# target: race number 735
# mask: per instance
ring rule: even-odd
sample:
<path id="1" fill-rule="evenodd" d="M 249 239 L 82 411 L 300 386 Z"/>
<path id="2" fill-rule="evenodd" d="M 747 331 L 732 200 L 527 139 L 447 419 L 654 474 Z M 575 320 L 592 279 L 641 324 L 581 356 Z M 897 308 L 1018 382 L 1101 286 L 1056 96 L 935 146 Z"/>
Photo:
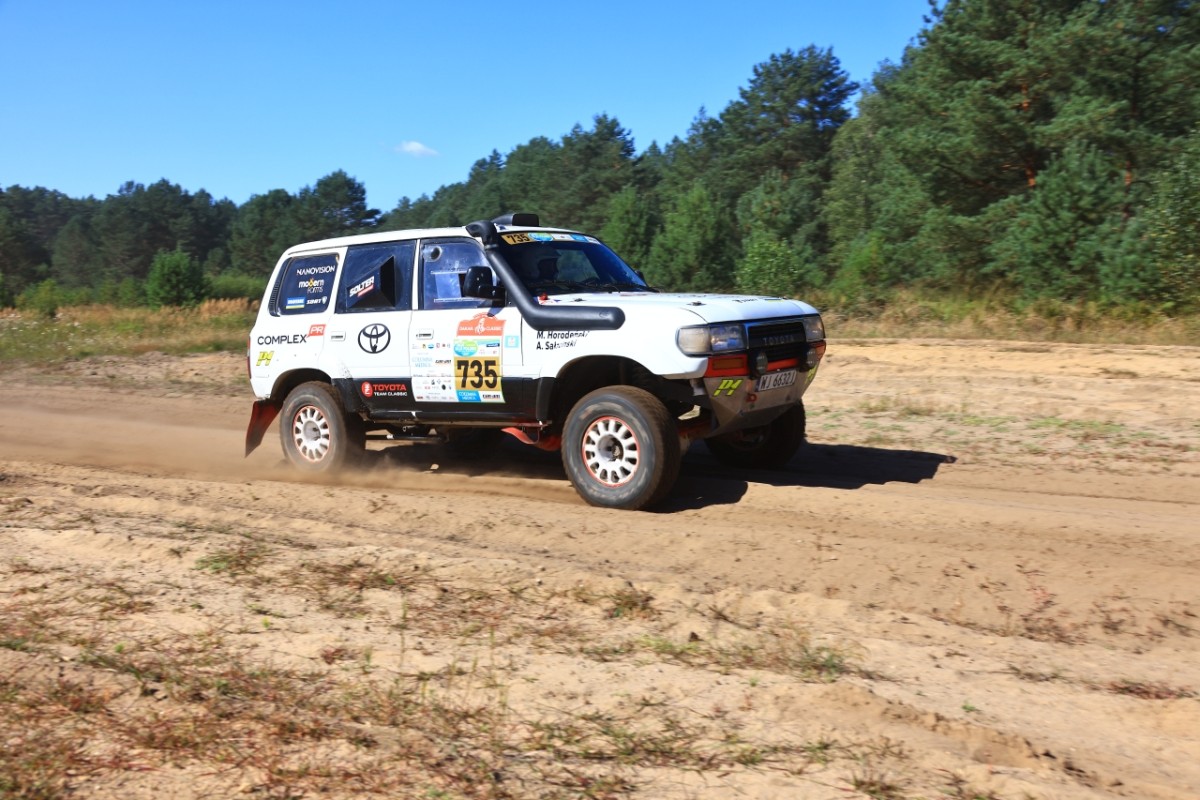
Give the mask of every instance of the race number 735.
<path id="1" fill-rule="evenodd" d="M 483 357 L 481 358 L 455 358 L 455 381 L 457 389 L 495 389 L 499 382 L 499 357 Z"/>

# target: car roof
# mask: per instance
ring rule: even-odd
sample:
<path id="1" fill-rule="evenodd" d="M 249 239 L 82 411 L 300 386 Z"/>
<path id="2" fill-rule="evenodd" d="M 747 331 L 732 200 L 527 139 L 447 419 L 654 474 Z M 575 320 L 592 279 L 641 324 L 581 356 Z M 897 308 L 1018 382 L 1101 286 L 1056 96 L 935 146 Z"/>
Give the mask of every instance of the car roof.
<path id="1" fill-rule="evenodd" d="M 463 237 L 472 238 L 464 226 L 450 227 L 391 230 L 338 237 L 302 243 L 290 246 L 283 255 L 287 257 L 307 252 L 334 249 L 355 245 L 372 244 L 428 238 L 447 237 Z M 552 233 L 576 233 L 578 232 L 560 228 L 497 225 L 497 230 L 503 232 L 534 231 Z"/>

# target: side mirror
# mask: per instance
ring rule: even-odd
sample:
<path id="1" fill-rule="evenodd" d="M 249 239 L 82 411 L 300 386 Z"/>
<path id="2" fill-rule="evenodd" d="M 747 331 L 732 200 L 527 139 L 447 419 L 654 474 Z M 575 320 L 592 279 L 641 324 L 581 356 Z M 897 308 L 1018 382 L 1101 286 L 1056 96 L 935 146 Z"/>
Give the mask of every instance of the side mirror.
<path id="1" fill-rule="evenodd" d="M 475 266 L 467 268 L 463 281 L 462 296 L 485 299 L 494 299 L 496 295 L 496 288 L 494 283 L 491 269 L 484 266 Z"/>

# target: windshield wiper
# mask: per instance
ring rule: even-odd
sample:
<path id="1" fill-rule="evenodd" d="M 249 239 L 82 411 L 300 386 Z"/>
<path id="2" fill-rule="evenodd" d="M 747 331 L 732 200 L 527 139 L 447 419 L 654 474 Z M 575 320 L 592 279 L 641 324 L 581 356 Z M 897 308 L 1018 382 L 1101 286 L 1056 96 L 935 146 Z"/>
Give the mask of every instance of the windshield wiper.
<path id="1" fill-rule="evenodd" d="M 566 291 L 593 292 L 632 290 L 655 292 L 659 290 L 640 283 L 626 282 L 600 282 L 593 279 L 585 282 L 553 279 L 546 279 L 527 282 L 528 288 L 536 292 L 547 288 L 560 289 Z"/>
<path id="2" fill-rule="evenodd" d="M 637 290 L 651 292 L 659 292 L 660 290 L 643 283 L 623 282 L 609 282 L 607 283 L 599 284 L 597 288 L 607 288 L 613 290 Z"/>
<path id="3" fill-rule="evenodd" d="M 527 286 L 532 290 L 539 290 L 547 288 L 551 288 L 562 289 L 567 291 L 576 290 L 589 290 L 595 287 L 575 281 L 570 281 L 550 279 L 544 279 L 527 282 Z"/>

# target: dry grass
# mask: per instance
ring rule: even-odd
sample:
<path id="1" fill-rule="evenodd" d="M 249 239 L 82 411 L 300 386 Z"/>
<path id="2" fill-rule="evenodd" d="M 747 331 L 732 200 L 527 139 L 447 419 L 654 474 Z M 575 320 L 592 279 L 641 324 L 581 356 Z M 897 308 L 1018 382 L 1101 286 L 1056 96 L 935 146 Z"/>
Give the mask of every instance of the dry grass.
<path id="1" fill-rule="evenodd" d="M 53 362 L 68 358 L 82 358 L 94 355 L 136 355 L 153 351 L 176 354 L 244 349 L 256 313 L 251 303 L 239 300 L 212 300 L 190 309 L 174 308 L 151 309 L 102 306 L 69 307 L 60 309 L 56 318 L 46 319 L 36 314 L 6 310 L 0 313 L 0 361 L 12 360 Z"/>
<path id="2" fill-rule="evenodd" d="M 766 678 L 827 682 L 856 670 L 847 649 L 815 644 L 798 624 L 760 630 L 726 617 L 737 638 L 706 643 L 695 636 L 674 644 L 664 630 L 678 621 L 680 609 L 658 609 L 650 592 L 631 586 L 552 589 L 529 583 L 498 585 L 455 578 L 399 560 L 306 551 L 299 563 L 282 557 L 286 545 L 231 530 L 204 531 L 209 548 L 192 563 L 191 576 L 220 593 L 249 592 L 264 609 L 304 603 L 309 612 L 363 621 L 420 644 L 395 667 L 379 668 L 361 644 L 326 642 L 308 658 L 280 658 L 271 644 L 271 626 L 292 624 L 286 614 L 266 619 L 258 631 L 206 607 L 207 629 L 184 634 L 154 624 L 155 614 L 170 612 L 151 585 L 144 592 L 113 577 L 93 577 L 86 566 L 48 567 L 15 560 L 0 568 L 0 742 L 0 796 L 59 800 L 114 779 L 159 781 L 198 770 L 212 778 L 213 791 L 271 797 L 621 798 L 641 794 L 662 769 L 716 777 L 765 769 L 799 775 L 811 769 L 838 769 L 848 784 L 852 769 L 878 760 L 874 743 L 812 743 L 752 732 L 740 711 L 725 709 L 698 710 L 651 694 L 599 706 L 513 706 L 507 701 L 511 686 L 525 679 L 522 663 L 545 655 L 746 676 L 749 687 Z"/>
<path id="3" fill-rule="evenodd" d="M 1039 342 L 1110 343 L 1174 345 L 1200 345 L 1200 316 L 1171 317 L 1149 307 L 1107 308 L 1097 304 L 1046 300 L 1026 304 L 1011 298 L 986 297 L 972 298 L 940 297 L 902 290 L 897 292 L 883 305 L 874 307 L 849 307 L 836 298 L 823 298 L 819 294 L 809 299 L 822 310 L 827 331 L 839 338 L 866 337 L 994 339 Z"/>

